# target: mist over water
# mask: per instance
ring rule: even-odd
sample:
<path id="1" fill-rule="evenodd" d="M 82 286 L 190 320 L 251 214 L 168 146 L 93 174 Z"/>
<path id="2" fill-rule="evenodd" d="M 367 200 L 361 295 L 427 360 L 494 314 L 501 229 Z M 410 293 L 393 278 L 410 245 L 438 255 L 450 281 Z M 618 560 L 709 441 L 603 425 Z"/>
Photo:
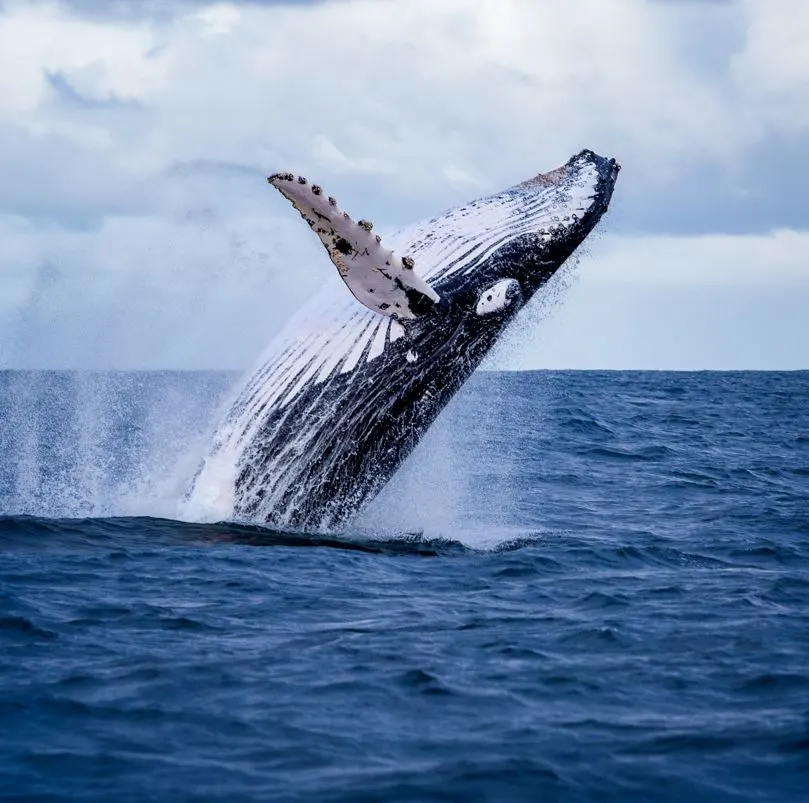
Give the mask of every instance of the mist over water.
<path id="1" fill-rule="evenodd" d="M 7 457 L 0 465 L 0 500 L 4 513 L 51 517 L 154 516 L 176 518 L 182 495 L 213 429 L 220 408 L 238 374 L 229 372 L 41 372 L 5 372 L 0 375 L 0 446 Z"/>
<path id="2" fill-rule="evenodd" d="M 569 517 L 592 508 L 613 509 L 619 502 L 631 507 L 636 494 L 655 495 L 669 470 L 689 476 L 712 454 L 734 456 L 736 430 L 722 407 L 706 406 L 710 393 L 746 390 L 750 397 L 734 399 L 735 410 L 751 407 L 751 426 L 759 433 L 759 471 L 767 472 L 768 434 L 789 427 L 795 410 L 778 417 L 778 404 L 793 403 L 792 384 L 805 381 L 805 373 L 781 374 L 575 373 L 553 372 L 513 373 L 479 372 L 448 406 L 383 492 L 348 526 L 347 533 L 359 537 L 389 537 L 417 533 L 482 547 L 551 530 L 561 501 Z M 185 492 L 242 376 L 236 372 L 0 372 L 0 511 L 0 513 L 55 518 L 142 516 L 211 522 L 210 511 L 185 504 Z M 688 437 L 682 442 L 668 443 L 667 419 L 655 420 L 672 406 L 683 414 L 672 413 L 675 427 L 689 420 Z M 768 395 L 785 386 L 774 397 L 775 410 L 764 411 L 752 388 L 766 380 Z M 711 438 L 701 428 L 720 423 L 724 426 Z M 752 455 L 751 433 L 745 432 L 744 455 Z M 773 419 L 766 427 L 757 418 L 766 412 Z M 642 396 L 651 388 L 663 398 Z M 709 478 L 719 469 L 708 465 Z M 709 416 L 701 426 L 699 413 Z"/>
<path id="3" fill-rule="evenodd" d="M 56 518 L 154 517 L 204 522 L 218 521 L 204 505 L 189 505 L 184 495 L 241 375 L 235 372 L 9 372 L 0 373 L 0 447 L 10 458 L 0 463 L 0 509 L 4 514 Z M 509 471 L 501 464 L 497 485 L 488 488 L 490 499 L 481 500 L 488 512 L 482 528 L 470 520 L 468 495 L 483 466 L 498 458 L 486 450 L 470 462 L 465 457 L 490 427 L 516 425 L 506 392 L 494 386 L 485 408 L 469 410 L 463 399 L 454 400 L 387 488 L 346 530 L 352 538 L 377 538 L 419 533 L 427 537 L 454 539 L 473 545 L 493 545 L 515 534 L 502 509 L 509 507 Z M 469 431 L 458 424 L 471 415 Z"/>

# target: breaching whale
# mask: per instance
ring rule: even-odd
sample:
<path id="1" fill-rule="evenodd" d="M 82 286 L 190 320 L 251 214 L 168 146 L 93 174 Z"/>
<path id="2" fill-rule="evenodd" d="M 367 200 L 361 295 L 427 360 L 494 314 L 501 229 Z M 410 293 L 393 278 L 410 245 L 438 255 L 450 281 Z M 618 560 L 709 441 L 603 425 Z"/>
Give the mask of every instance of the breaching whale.
<path id="1" fill-rule="evenodd" d="M 340 275 L 288 322 L 237 391 L 190 486 L 185 502 L 207 518 L 251 521 L 287 529 L 320 531 L 338 528 L 381 490 L 463 382 L 469 377 L 515 315 L 573 253 L 607 210 L 620 166 L 586 149 L 563 165 L 496 194 L 450 210 L 396 234 L 384 245 L 367 220 L 355 221 L 315 184 L 289 173 L 274 174 L 267 180 L 289 200 L 322 242 Z"/>

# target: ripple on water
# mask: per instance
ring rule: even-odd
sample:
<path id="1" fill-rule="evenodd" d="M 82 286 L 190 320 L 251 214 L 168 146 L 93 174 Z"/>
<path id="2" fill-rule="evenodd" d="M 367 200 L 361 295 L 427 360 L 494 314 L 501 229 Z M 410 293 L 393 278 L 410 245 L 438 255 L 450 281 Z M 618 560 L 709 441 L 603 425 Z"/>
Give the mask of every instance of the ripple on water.
<path id="1" fill-rule="evenodd" d="M 341 533 L 289 533 L 251 525 L 182 523 L 158 516 L 62 518 L 68 494 L 26 450 L 34 442 L 64 453 L 63 473 L 74 496 L 92 463 L 76 444 L 77 431 L 87 443 L 94 418 L 73 419 L 69 406 L 46 407 L 39 378 L 27 431 L 3 413 L 22 396 L 0 373 L 0 501 L 0 651 L 0 795 L 30 800 L 304 800 L 335 801 L 424 800 L 704 801 L 796 803 L 805 799 L 809 746 L 809 523 L 806 500 L 809 375 L 549 374 L 481 376 L 455 401 L 358 529 Z M 167 375 L 142 381 L 135 400 L 130 376 L 116 397 L 123 414 L 110 430 L 119 487 L 133 488 L 129 467 L 145 465 L 140 451 L 158 420 L 147 419 L 150 388 L 170 389 L 173 409 L 208 387 L 200 377 Z M 26 517 L 25 498 L 50 506 Z M 141 512 L 164 515 L 145 494 Z M 27 458 L 32 485 L 25 491 L 21 457 Z M 117 513 L 111 487 L 104 512 Z"/>

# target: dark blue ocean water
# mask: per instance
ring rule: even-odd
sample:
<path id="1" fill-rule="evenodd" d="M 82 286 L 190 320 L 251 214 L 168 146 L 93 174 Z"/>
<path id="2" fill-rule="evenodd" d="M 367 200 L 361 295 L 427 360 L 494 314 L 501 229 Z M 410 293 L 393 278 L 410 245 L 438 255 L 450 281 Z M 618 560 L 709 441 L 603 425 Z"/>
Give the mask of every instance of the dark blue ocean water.
<path id="1" fill-rule="evenodd" d="M 0 385 L 0 800 L 230 801 L 809 801 L 809 373 L 550 373 L 478 375 L 448 409 L 400 474 L 356 525 L 342 535 L 291 535 L 236 525 L 181 523 L 170 518 L 230 376 L 214 374 L 5 374 Z"/>

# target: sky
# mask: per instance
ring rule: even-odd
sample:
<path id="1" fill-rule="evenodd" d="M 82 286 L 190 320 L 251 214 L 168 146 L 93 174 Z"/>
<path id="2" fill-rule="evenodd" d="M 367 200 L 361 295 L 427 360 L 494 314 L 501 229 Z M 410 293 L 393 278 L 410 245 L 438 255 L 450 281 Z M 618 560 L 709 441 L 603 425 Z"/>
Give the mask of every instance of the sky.
<path id="1" fill-rule="evenodd" d="M 486 364 L 489 368 L 808 369 L 809 358 L 809 5 L 803 0 L 352 0 L 213 2 L 170 0 L 0 0 L 0 368 L 245 368 L 333 270 L 318 242 L 264 179 L 269 173 L 289 170 L 315 179 L 355 217 L 369 218 L 383 233 L 553 168 L 584 147 L 617 158 L 623 167 L 609 214 L 543 300 L 531 306 Z"/>

